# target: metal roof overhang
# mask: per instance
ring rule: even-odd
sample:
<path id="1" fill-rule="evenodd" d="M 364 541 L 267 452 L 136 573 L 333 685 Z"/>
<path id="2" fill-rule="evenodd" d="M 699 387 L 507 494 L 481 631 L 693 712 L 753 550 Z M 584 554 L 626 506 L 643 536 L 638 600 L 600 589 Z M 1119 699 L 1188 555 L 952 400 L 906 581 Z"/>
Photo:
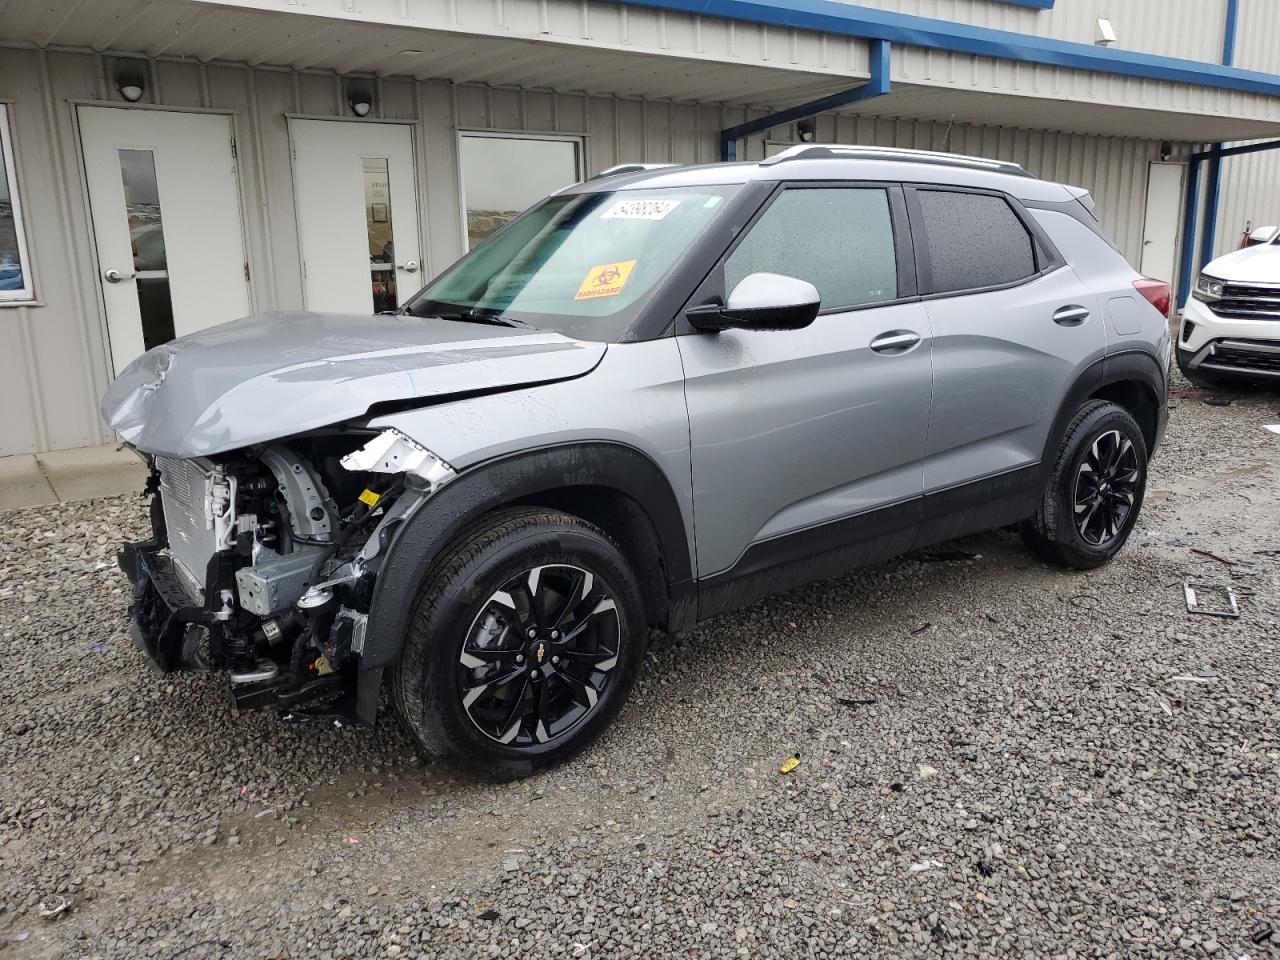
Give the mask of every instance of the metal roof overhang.
<path id="1" fill-rule="evenodd" d="M 1011 34 L 914 17 L 822 0 L 675 0 L 605 3 L 589 0 L 564 6 L 593 12 L 590 30 L 543 18 L 500 28 L 478 13 L 501 0 L 467 0 L 465 14 L 441 15 L 450 4 L 411 0 L 331 0 L 21 0 L 0 4 L 0 43 L 275 67 L 438 79 L 606 95 L 775 109 L 854 87 L 868 78 L 865 36 L 881 34 L 895 45 L 892 89 L 887 95 L 838 110 L 843 113 L 1203 143 L 1267 137 L 1280 132 L 1280 78 L 1253 72 Z M 605 35 L 620 9 L 632 15 L 631 35 Z M 754 21 L 733 33 L 718 19 L 732 14 Z M 661 24 L 661 32 L 643 33 L 636 25 L 646 16 Z M 697 44 L 685 37 L 682 17 L 697 28 Z M 809 32 L 824 27 L 844 33 L 818 36 Z M 1002 60 L 1000 52 L 1023 60 Z"/>

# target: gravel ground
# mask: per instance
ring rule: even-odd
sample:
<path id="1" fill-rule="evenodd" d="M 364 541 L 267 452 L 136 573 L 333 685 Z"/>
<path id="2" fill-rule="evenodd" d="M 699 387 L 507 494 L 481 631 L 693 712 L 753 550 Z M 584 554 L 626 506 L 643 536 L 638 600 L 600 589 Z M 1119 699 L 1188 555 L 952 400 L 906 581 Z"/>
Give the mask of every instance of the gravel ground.
<path id="1" fill-rule="evenodd" d="M 0 736 L 0 956 L 137 958 L 478 957 L 1173 956 L 1280 957 L 1280 554 L 1279 440 L 1260 427 L 1280 420 L 1276 394 L 1237 394 L 1228 408 L 1183 395 L 1152 473 L 1146 509 L 1129 547 L 1105 570 L 1069 575 L 1036 563 L 1006 531 L 950 544 L 981 558 L 932 562 L 918 555 L 781 597 L 654 644 L 630 706 L 597 746 L 561 769 L 509 786 L 478 784 L 420 762 L 389 712 L 369 731 L 286 727 L 269 714 L 233 716 L 222 677 L 153 675 L 125 635 L 126 587 L 111 561 L 116 541 L 142 531 L 141 503 L 125 498 L 0 514 L 0 656 L 6 682 Z M 1238 621 L 1194 617 L 1183 611 L 1182 579 L 1234 584 L 1243 610 Z M 798 752 L 799 767 L 783 776 L 778 764 Z M 70 908 L 51 920 L 40 913 L 65 901 Z"/>

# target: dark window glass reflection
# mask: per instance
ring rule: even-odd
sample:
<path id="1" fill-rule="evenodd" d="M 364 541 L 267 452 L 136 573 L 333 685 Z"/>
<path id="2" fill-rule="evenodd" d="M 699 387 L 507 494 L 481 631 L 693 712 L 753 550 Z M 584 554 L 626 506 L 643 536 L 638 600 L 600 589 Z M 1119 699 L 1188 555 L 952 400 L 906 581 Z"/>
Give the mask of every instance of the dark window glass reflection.
<path id="1" fill-rule="evenodd" d="M 119 151 L 134 270 L 143 329 L 144 345 L 148 349 L 173 339 L 175 331 L 160 203 L 153 151 L 148 150 L 124 149 Z"/>
<path id="2" fill-rule="evenodd" d="M 393 237 L 389 174 L 389 162 L 387 158 L 363 158 L 364 193 L 374 311 L 395 310 L 398 305 Z"/>

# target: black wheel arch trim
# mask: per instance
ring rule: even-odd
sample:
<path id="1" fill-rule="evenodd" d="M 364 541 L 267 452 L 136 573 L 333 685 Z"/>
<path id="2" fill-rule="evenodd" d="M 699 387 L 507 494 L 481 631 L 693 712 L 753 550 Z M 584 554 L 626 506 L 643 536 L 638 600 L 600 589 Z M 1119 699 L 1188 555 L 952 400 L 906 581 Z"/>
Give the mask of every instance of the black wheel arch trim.
<path id="1" fill-rule="evenodd" d="M 585 486 L 603 488 L 631 499 L 643 510 L 657 538 L 669 598 L 665 619 L 673 630 L 686 625 L 693 617 L 691 549 L 692 540 L 669 480 L 653 460 L 634 447 L 615 441 L 588 441 L 563 444 L 511 453 L 470 467 L 428 499 L 398 531 L 386 553 L 374 586 L 369 615 L 369 632 L 360 658 L 363 671 L 392 664 L 400 657 L 414 598 L 420 583 L 442 550 L 468 525 L 488 512 L 567 488 Z"/>
<path id="2" fill-rule="evenodd" d="M 1155 441 L 1159 441 L 1167 421 L 1167 382 L 1165 372 L 1157 358 L 1145 350 L 1128 350 L 1099 358 L 1082 370 L 1063 398 L 1040 460 L 1040 487 L 1047 481 L 1068 427 L 1077 410 L 1090 398 L 1109 387 L 1133 381 L 1149 391 L 1156 408 Z M 1155 451 L 1153 442 L 1147 456 Z"/>

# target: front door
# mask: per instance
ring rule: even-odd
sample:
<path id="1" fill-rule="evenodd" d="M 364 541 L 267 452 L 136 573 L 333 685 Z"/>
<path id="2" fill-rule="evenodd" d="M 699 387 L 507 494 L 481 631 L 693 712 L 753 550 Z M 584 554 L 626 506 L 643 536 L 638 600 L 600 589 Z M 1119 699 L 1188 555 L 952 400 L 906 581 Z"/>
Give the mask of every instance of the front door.
<path id="1" fill-rule="evenodd" d="M 793 331 L 730 330 L 677 337 L 685 370 L 690 425 L 699 577 L 766 575 L 777 588 L 834 572 L 849 547 L 862 543 L 857 560 L 906 550 L 913 538 L 923 485 L 922 468 L 931 398 L 930 332 L 923 304 L 907 301 L 915 289 L 900 188 L 795 185 L 781 191 L 697 294 L 697 303 L 723 298 L 745 277 L 756 272 L 788 275 L 814 283 L 822 299 L 822 312 L 809 328 Z M 803 564 L 806 557 L 825 553 L 832 564 Z M 780 575 L 763 572 L 790 563 Z"/>
<path id="2" fill-rule="evenodd" d="M 295 198 L 303 264 L 304 304 L 310 310 L 367 314 L 394 309 L 418 291 L 424 280 L 420 271 L 419 224 L 411 130 L 409 125 L 391 123 L 290 119 L 289 128 L 292 143 Z"/>
<path id="3" fill-rule="evenodd" d="M 145 350 L 187 333 L 244 316 L 251 310 L 230 117 L 224 115 L 121 108 L 80 106 L 77 110 L 113 365 L 117 373 Z"/>
<path id="4" fill-rule="evenodd" d="M 1151 162 L 1149 172 L 1141 263 L 1140 269 L 1144 276 L 1172 283 L 1174 277 L 1180 229 L 1184 191 L 1185 163 Z"/>

